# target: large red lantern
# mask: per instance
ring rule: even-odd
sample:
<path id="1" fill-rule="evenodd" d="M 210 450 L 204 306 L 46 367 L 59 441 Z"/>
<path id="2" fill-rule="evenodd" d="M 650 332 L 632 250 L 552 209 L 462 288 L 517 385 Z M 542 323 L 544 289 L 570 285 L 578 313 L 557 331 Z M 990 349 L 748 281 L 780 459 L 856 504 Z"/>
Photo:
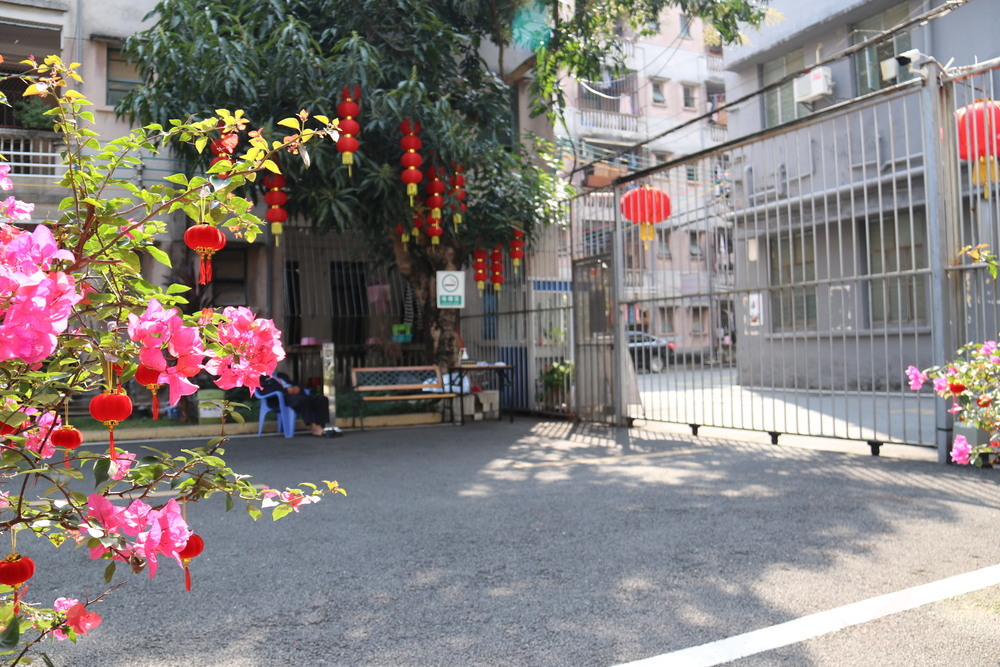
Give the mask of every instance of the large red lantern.
<path id="1" fill-rule="evenodd" d="M 406 192 L 412 206 L 418 191 L 416 186 L 423 179 L 423 174 L 419 168 L 422 163 L 422 158 L 418 155 L 419 160 L 406 156 L 410 154 L 415 154 L 423 145 L 418 135 L 421 129 L 420 122 L 404 119 L 399 126 L 400 133 L 404 135 L 400 140 L 399 144 L 404 152 L 401 162 L 403 168 L 401 179 L 406 186 Z"/>
<path id="2" fill-rule="evenodd" d="M 140 364 L 137 368 L 134 377 L 137 383 L 150 390 L 152 397 L 152 416 L 154 420 L 158 420 L 159 409 L 158 398 L 158 388 L 162 383 L 160 379 L 161 372 L 147 366 Z"/>
<path id="3" fill-rule="evenodd" d="M 342 101 L 337 108 L 339 117 L 338 130 L 341 135 L 337 142 L 336 147 L 342 156 L 342 163 L 348 167 L 348 172 L 350 177 L 353 163 L 353 154 L 359 149 L 359 142 L 357 138 L 360 132 L 360 126 L 356 119 L 360 112 L 359 100 L 361 95 L 360 87 L 345 86 L 342 91 Z"/>
<path id="4" fill-rule="evenodd" d="M 265 214 L 265 220 L 271 223 L 271 232 L 274 237 L 276 246 L 280 245 L 279 240 L 283 229 L 283 225 L 287 220 L 288 216 L 287 212 L 283 207 L 288 201 L 288 196 L 282 189 L 287 184 L 284 175 L 268 172 L 263 179 L 263 184 L 267 191 L 264 196 L 265 202 L 269 207 Z"/>
<path id="5" fill-rule="evenodd" d="M 476 248 L 473 252 L 473 260 L 472 267 L 474 274 L 473 276 L 481 295 L 485 288 L 485 284 L 489 277 L 487 271 L 488 267 L 487 258 L 487 251 L 481 248 Z"/>
<path id="6" fill-rule="evenodd" d="M 109 457 L 114 461 L 116 455 L 114 437 L 114 427 L 129 417 L 132 412 L 132 402 L 128 395 L 123 392 L 117 390 L 113 392 L 106 392 L 93 397 L 89 404 L 89 411 L 94 419 L 105 424 L 109 430 Z"/>
<path id="7" fill-rule="evenodd" d="M 621 196 L 620 202 L 621 210 L 625 218 L 634 223 L 640 224 L 640 238 L 643 242 L 645 248 L 648 248 L 648 242 L 655 239 L 653 225 L 669 217 L 670 213 L 670 200 L 667 194 L 648 185 L 631 189 Z"/>
<path id="8" fill-rule="evenodd" d="M 523 239 L 525 233 L 520 229 L 515 227 L 511 229 L 514 237 L 509 243 L 510 247 L 509 255 L 511 259 L 515 274 L 516 276 L 521 260 L 525 257 L 524 249 L 525 243 Z"/>
<path id="9" fill-rule="evenodd" d="M 196 534 L 192 533 L 189 538 L 187 543 L 184 548 L 177 552 L 183 564 L 185 575 L 185 587 L 187 591 L 191 591 L 191 578 L 188 564 L 196 557 L 201 554 L 204 548 L 204 542 L 202 538 Z"/>
<path id="10" fill-rule="evenodd" d="M 227 241 L 222 231 L 215 226 L 205 223 L 200 223 L 187 229 L 184 235 L 184 240 L 187 246 L 198 253 L 201 259 L 199 273 L 199 284 L 208 284 L 212 279 L 212 268 L 211 259 L 215 252 L 225 247 Z"/>
<path id="11" fill-rule="evenodd" d="M 83 435 L 81 431 L 69 425 L 65 425 L 52 432 L 50 439 L 52 445 L 70 450 L 74 450 L 82 444 L 83 440 Z M 66 467 L 70 467 L 69 456 L 67 451 L 64 462 Z"/>
<path id="12" fill-rule="evenodd" d="M 972 168 L 972 179 L 974 184 L 984 184 L 983 196 L 988 198 L 991 182 L 1000 181 L 1000 171 L 997 164 L 997 157 L 1000 153 L 1000 103 L 986 99 L 982 99 L 959 109 L 955 113 L 957 126 L 959 155 L 960 159 L 975 162 Z"/>
<path id="13" fill-rule="evenodd" d="M 15 553 L 11 553 L 0 562 L 0 584 L 14 587 L 13 608 L 13 613 L 18 615 L 19 607 L 20 586 L 35 574 L 35 564 L 31 558 Z"/>

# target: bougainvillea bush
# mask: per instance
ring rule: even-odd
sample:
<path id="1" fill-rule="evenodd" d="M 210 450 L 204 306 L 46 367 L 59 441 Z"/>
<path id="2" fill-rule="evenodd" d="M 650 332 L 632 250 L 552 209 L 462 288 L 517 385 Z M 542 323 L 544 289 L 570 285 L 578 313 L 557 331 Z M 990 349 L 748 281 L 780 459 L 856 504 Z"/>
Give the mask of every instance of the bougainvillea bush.
<path id="1" fill-rule="evenodd" d="M 0 549 L 0 652 L 13 663 L 26 662 L 49 641 L 76 640 L 102 623 L 97 607 L 120 582 L 111 584 L 117 576 L 134 573 L 152 577 L 163 567 L 187 565 L 212 543 L 185 520 L 185 505 L 216 495 L 224 496 L 226 510 L 241 506 L 256 520 L 268 509 L 275 520 L 342 489 L 333 481 L 278 490 L 258 484 L 229 468 L 223 458 L 224 431 L 203 446 L 174 455 L 148 448 L 132 453 L 114 445 L 113 428 L 132 408 L 122 386 L 142 370 L 145 384 L 166 384 L 172 404 L 198 390 L 191 378 L 207 371 L 220 388 L 246 387 L 254 391 L 262 374 L 270 374 L 284 355 L 279 330 L 243 307 L 183 315 L 186 286 L 160 288 L 144 280 L 139 270 L 143 254 L 168 265 L 168 256 L 153 243 L 165 230 L 165 219 L 180 210 L 194 223 L 222 227 L 252 242 L 261 220 L 251 214 L 252 204 L 233 192 L 253 182 L 261 171 L 277 173 L 276 152 L 297 152 L 305 142 L 337 137 L 326 118 L 301 113 L 280 123 L 297 131 L 279 141 L 267 141 L 258 130 L 245 133 L 248 122 L 241 112 L 217 111 L 214 117 L 147 126 L 105 144 L 93 130 L 88 100 L 65 84 L 80 76 L 55 56 L 40 62 L 28 61 L 26 94 L 51 102 L 54 129 L 66 139 L 60 186 L 67 190 L 56 219 L 32 223 L 33 205 L 12 196 L 0 197 L 0 531 L 11 546 Z M 240 137 L 243 148 L 216 162 L 204 177 L 176 175 L 146 189 L 115 174 L 139 166 L 143 157 L 160 153 L 181 141 L 203 151 L 221 137 Z M 108 588 L 93 598 L 69 589 L 55 600 L 33 599 L 29 581 L 46 568 L 45 552 L 50 548 L 78 549 L 82 563 L 103 567 Z M 90 401 L 90 413 L 108 426 L 109 438 L 105 446 L 81 448 L 82 434 L 66 421 L 70 399 L 96 393 Z M 0 190 L 12 190 L 9 165 L 0 162 Z M 304 128 L 318 121 L 318 131 Z"/>
<path id="2" fill-rule="evenodd" d="M 911 390 L 920 390 L 926 382 L 932 382 L 934 391 L 942 398 L 951 402 L 949 412 L 953 414 L 956 421 L 971 428 L 982 431 L 989 435 L 989 442 L 984 445 L 973 445 L 964 434 L 955 435 L 951 449 L 951 462 L 966 465 L 972 463 L 978 466 L 1000 464 L 1000 344 L 994 340 L 977 343 L 969 343 L 960 348 L 955 359 L 946 364 L 923 370 L 911 365 L 906 370 Z M 995 281 L 998 274 L 998 258 L 984 245 L 962 248 L 962 253 L 975 261 L 984 263 Z"/>

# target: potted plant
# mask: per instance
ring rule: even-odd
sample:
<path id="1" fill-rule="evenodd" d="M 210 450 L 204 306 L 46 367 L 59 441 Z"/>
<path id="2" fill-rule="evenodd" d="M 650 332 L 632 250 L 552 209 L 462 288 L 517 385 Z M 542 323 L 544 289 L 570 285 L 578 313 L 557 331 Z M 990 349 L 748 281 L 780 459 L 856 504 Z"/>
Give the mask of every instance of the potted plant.
<path id="1" fill-rule="evenodd" d="M 559 360 L 545 366 L 539 376 L 537 384 L 536 400 L 543 404 L 545 409 L 553 410 L 565 407 L 569 390 L 573 381 L 574 362 L 567 360 Z"/>

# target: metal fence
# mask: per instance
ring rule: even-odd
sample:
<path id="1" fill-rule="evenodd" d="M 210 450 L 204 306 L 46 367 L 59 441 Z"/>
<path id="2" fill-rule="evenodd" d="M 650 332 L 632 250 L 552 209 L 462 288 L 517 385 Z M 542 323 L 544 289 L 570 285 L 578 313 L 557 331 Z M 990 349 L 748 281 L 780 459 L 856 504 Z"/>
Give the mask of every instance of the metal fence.
<path id="1" fill-rule="evenodd" d="M 931 393 L 910 391 L 904 369 L 943 363 L 964 341 L 994 338 L 999 324 L 995 286 L 984 265 L 960 259 L 960 248 L 984 243 L 998 245 L 994 145 L 975 146 L 974 153 L 987 155 L 980 163 L 958 160 L 955 110 L 980 98 L 992 98 L 998 64 L 992 63 L 911 82 L 686 159 L 647 170 L 580 197 L 572 205 L 572 256 L 576 303 L 574 351 L 577 370 L 574 412 L 585 418 L 618 422 L 632 418 L 770 432 L 775 440 L 783 433 L 868 441 L 876 452 L 880 443 L 905 443 L 946 448 L 952 426 L 946 404 Z M 667 220 L 655 221 L 653 238 L 642 241 L 637 225 L 623 219 L 618 201 L 628 189 L 649 185 L 670 195 L 673 211 Z M 662 372 L 651 360 L 655 354 L 668 360 Z"/>

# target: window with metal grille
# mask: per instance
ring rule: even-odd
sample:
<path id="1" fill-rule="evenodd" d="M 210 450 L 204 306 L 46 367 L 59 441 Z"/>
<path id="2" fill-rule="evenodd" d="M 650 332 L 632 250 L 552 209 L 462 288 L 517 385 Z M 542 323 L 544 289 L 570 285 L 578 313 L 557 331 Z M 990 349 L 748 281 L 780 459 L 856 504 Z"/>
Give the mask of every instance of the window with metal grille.
<path id="1" fill-rule="evenodd" d="M 767 91 L 764 96 L 765 127 L 772 127 L 806 115 L 808 111 L 803 105 L 794 101 L 793 90 L 793 80 L 790 80 L 780 86 Z M 804 52 L 800 49 L 763 64 L 762 69 L 762 82 L 765 86 L 776 82 L 793 72 L 801 71 L 804 67 Z"/>
<path id="2" fill-rule="evenodd" d="M 141 84 L 139 75 L 135 67 L 127 61 L 120 48 L 108 47 L 107 52 L 107 66 L 106 105 L 115 106 L 125 97 L 127 93 Z"/>
<path id="3" fill-rule="evenodd" d="M 880 62 L 911 49 L 911 36 L 908 32 L 896 35 L 892 38 L 871 46 L 854 54 L 855 76 L 858 94 L 863 95 L 895 84 L 898 80 L 882 80 Z M 906 20 L 909 15 L 909 4 L 905 2 L 879 13 L 872 17 L 853 26 L 851 32 L 852 44 L 858 44 Z"/>
<path id="4" fill-rule="evenodd" d="M 816 277 L 814 235 L 811 231 L 785 233 L 774 236 L 769 241 L 771 300 L 771 317 L 775 331 L 792 331 L 817 328 Z"/>
<path id="5" fill-rule="evenodd" d="M 922 210 L 911 215 L 904 211 L 897 211 L 887 215 L 883 218 L 862 223 L 867 227 L 869 284 L 870 318 L 872 326 L 882 326 L 902 324 L 918 324 L 927 322 L 928 276 L 908 273 L 929 268 L 929 255 L 926 243 L 926 224 Z"/>

